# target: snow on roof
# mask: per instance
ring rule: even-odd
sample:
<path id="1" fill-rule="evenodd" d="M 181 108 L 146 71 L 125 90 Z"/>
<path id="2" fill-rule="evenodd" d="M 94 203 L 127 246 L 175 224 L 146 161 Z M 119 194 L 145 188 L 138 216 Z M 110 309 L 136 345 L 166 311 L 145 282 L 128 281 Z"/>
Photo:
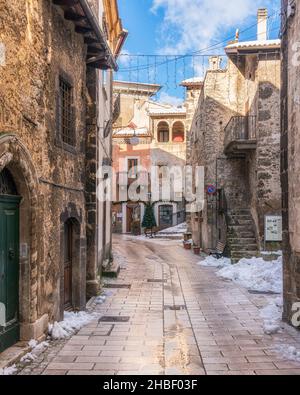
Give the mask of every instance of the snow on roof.
<path id="1" fill-rule="evenodd" d="M 280 48 L 281 44 L 281 40 L 279 39 L 275 39 L 277 40 L 257 40 L 253 41 L 237 42 L 226 46 L 225 49 L 228 53 L 230 50 L 241 49 L 248 49 L 273 48 Z"/>
<path id="2" fill-rule="evenodd" d="M 186 108 L 182 107 L 170 107 L 168 108 L 164 108 L 150 109 L 149 111 L 149 115 L 171 115 L 175 114 L 176 115 L 186 115 Z"/>
<path id="3" fill-rule="evenodd" d="M 133 129 L 128 127 L 128 128 L 121 129 L 114 131 L 113 135 L 114 137 L 135 136 L 150 136 L 148 128 L 141 128 Z"/>
<path id="4" fill-rule="evenodd" d="M 187 79 L 183 81 L 182 81 L 181 85 L 191 85 L 196 84 L 196 85 L 200 84 L 204 82 L 204 79 L 201 77 L 196 77 L 188 79 Z"/>

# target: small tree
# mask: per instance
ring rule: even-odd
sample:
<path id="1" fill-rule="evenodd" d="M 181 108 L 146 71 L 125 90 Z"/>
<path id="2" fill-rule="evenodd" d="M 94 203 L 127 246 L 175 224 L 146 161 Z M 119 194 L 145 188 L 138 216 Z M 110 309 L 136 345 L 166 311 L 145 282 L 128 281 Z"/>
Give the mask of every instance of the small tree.
<path id="1" fill-rule="evenodd" d="M 157 227 L 157 225 L 154 213 L 153 206 L 151 203 L 147 203 L 146 206 L 143 220 L 142 225 L 142 227 L 147 229 L 151 229 L 151 235 L 152 233 L 152 229 L 155 227 Z"/>

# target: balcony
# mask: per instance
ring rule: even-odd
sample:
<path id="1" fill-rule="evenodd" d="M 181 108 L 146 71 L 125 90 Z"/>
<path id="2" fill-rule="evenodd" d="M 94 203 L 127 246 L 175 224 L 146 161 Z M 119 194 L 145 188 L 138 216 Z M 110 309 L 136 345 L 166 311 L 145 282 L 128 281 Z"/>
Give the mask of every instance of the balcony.
<path id="1" fill-rule="evenodd" d="M 231 118 L 231 119 L 225 129 L 225 139 L 224 144 L 225 148 L 224 151 L 227 156 L 232 157 L 244 157 L 251 151 L 256 149 L 256 116 L 235 116 Z"/>

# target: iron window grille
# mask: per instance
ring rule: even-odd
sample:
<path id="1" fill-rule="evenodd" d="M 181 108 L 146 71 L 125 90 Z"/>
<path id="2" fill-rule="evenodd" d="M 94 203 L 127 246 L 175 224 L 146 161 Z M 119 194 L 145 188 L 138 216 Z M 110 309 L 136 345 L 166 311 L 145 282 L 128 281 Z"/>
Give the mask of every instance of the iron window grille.
<path id="1" fill-rule="evenodd" d="M 71 85 L 64 79 L 60 76 L 59 83 L 59 132 L 62 142 L 70 146 L 74 147 L 76 143 L 75 138 L 74 116 L 73 103 L 73 89 Z"/>

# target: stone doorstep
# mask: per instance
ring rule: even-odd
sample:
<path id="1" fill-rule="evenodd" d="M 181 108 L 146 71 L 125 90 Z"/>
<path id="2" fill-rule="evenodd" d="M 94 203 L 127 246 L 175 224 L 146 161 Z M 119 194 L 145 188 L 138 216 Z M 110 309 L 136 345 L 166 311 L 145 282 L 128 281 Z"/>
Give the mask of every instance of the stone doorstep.
<path id="1" fill-rule="evenodd" d="M 120 270 L 120 265 L 115 262 L 113 262 L 113 263 L 109 265 L 104 269 L 103 268 L 102 275 L 105 277 L 112 278 L 116 278 L 119 276 Z"/>
<path id="2" fill-rule="evenodd" d="M 0 369 L 8 368 L 17 363 L 20 362 L 21 358 L 31 351 L 31 349 L 28 345 L 28 341 L 20 341 L 18 343 L 4 351 L 5 352 L 0 353 Z M 46 340 L 46 335 L 42 335 L 37 341 L 39 344 Z"/>

